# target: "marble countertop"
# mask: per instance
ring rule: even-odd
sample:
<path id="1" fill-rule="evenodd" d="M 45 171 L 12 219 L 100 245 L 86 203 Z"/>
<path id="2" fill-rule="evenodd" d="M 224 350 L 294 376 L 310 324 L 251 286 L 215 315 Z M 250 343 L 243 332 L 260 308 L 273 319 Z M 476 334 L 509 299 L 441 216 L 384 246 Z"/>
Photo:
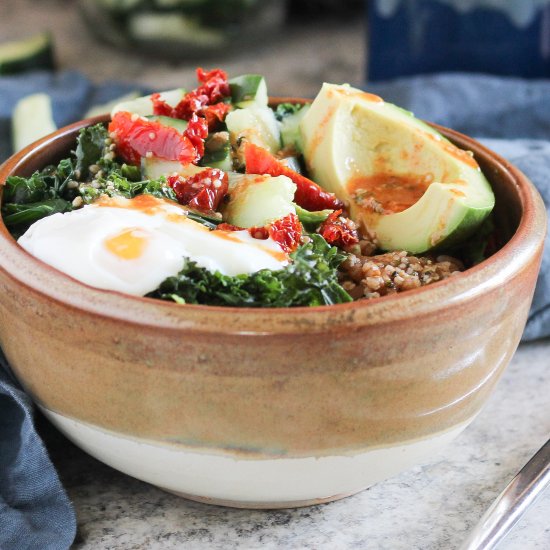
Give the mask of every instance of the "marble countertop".
<path id="1" fill-rule="evenodd" d="M 207 549 L 296 549 L 451 550 L 456 549 L 487 508 L 508 482 L 550 436 L 550 338 L 542 341 L 521 345 L 486 406 L 474 422 L 445 450 L 433 458 L 432 462 L 412 469 L 356 495 L 333 503 L 292 510 L 264 511 L 239 510 L 206 505 L 184 500 L 122 474 L 102 464 L 76 448 L 41 418 L 40 428 L 62 480 L 75 507 L 78 519 L 77 549 L 167 549 L 178 548 Z M 545 550 L 550 548 L 550 491 L 546 491 L 528 511 L 500 546 L 501 550 Z"/>
<path id="2" fill-rule="evenodd" d="M 234 510 L 186 501 L 124 475 L 96 461 L 72 445 L 41 417 L 38 425 L 77 512 L 78 532 L 75 549 L 163 549 L 180 548 L 205 549 L 240 548 L 330 549 L 447 550 L 456 548 L 500 491 L 550 435 L 550 340 L 521 345 L 485 409 L 457 440 L 429 464 L 415 468 L 349 498 L 334 503 L 293 510 L 267 511 Z M 259 71 L 267 75 L 271 94 L 314 96 L 321 81 L 362 83 L 365 63 L 365 31 L 362 19 L 354 20 L 311 23 L 286 29 L 285 35 L 260 49 L 214 62 L 234 74 Z M 97 82 L 109 79 L 125 80 L 159 88 L 169 88 L 194 82 L 194 68 L 198 65 L 212 66 L 213 60 L 183 60 L 178 65 L 135 57 L 95 43 L 69 0 L 2 0 L 0 35 L 3 40 L 49 28 L 54 32 L 60 69 L 77 68 Z M 550 549 L 550 490 L 540 498 L 502 544 L 502 550 Z"/>

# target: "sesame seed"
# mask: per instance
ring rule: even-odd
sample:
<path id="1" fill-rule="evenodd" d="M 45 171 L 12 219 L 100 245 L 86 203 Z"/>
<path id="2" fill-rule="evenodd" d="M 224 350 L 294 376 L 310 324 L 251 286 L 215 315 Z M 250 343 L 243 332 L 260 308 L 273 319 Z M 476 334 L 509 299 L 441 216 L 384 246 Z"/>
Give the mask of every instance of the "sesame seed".
<path id="1" fill-rule="evenodd" d="M 81 196 L 77 196 L 72 202 L 72 206 L 75 208 L 78 208 L 82 206 L 84 202 Z"/>

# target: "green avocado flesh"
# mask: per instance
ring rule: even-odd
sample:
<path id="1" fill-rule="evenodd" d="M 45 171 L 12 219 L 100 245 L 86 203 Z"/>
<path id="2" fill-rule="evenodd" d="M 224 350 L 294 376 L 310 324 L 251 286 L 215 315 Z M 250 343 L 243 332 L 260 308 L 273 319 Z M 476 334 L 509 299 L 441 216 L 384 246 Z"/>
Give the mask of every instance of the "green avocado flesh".
<path id="1" fill-rule="evenodd" d="M 489 183 L 470 153 L 459 149 L 435 130 L 406 111 L 384 101 L 380 98 L 345 85 L 325 84 L 300 123 L 306 163 L 314 180 L 349 204 L 352 218 L 376 231 L 380 247 L 386 250 L 403 249 L 415 254 L 453 244 L 472 234 L 494 207 L 494 195 Z"/>

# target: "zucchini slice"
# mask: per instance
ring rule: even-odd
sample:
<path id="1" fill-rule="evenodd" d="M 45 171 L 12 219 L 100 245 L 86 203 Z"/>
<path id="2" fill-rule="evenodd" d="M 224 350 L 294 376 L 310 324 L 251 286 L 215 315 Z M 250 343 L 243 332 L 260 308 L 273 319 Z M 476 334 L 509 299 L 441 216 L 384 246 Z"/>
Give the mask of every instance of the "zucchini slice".
<path id="1" fill-rule="evenodd" d="M 46 32 L 31 37 L 24 40 L 8 42 L 0 45 L 0 75 L 14 74 L 37 69 L 46 70 L 50 70 L 54 69 L 54 62 L 52 40 L 50 33 Z"/>
<path id="2" fill-rule="evenodd" d="M 57 129 L 56 125 L 53 119 L 51 99 L 47 94 L 39 93 L 23 97 L 16 105 L 12 117 L 12 140 L 13 150 L 16 152 L 37 140 L 53 132 Z"/>
<path id="3" fill-rule="evenodd" d="M 263 76 L 256 74 L 246 74 L 230 79 L 229 82 L 231 93 L 231 101 L 234 106 L 238 108 L 244 108 L 256 105 L 259 107 L 268 107 L 268 102 L 267 85 Z"/>

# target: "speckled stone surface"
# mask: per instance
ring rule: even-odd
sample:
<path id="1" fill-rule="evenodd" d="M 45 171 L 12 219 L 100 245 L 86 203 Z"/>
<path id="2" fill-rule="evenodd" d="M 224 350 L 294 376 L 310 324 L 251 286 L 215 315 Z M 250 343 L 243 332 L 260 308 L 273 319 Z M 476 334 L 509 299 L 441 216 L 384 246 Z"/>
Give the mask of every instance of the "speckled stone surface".
<path id="1" fill-rule="evenodd" d="M 293 510 L 267 511 L 234 510 L 195 503 L 171 495 L 114 471 L 81 452 L 43 421 L 41 427 L 54 461 L 76 509 L 79 532 L 75 549 L 110 549 L 191 548 L 195 549 L 256 548 L 314 549 L 447 550 L 456 548 L 506 484 L 550 435 L 550 339 L 520 347 L 487 405 L 469 428 L 430 464 L 420 466 L 347 499 L 324 505 Z M 545 550 L 550 548 L 550 491 L 546 491 L 500 546 L 501 550 Z"/>

